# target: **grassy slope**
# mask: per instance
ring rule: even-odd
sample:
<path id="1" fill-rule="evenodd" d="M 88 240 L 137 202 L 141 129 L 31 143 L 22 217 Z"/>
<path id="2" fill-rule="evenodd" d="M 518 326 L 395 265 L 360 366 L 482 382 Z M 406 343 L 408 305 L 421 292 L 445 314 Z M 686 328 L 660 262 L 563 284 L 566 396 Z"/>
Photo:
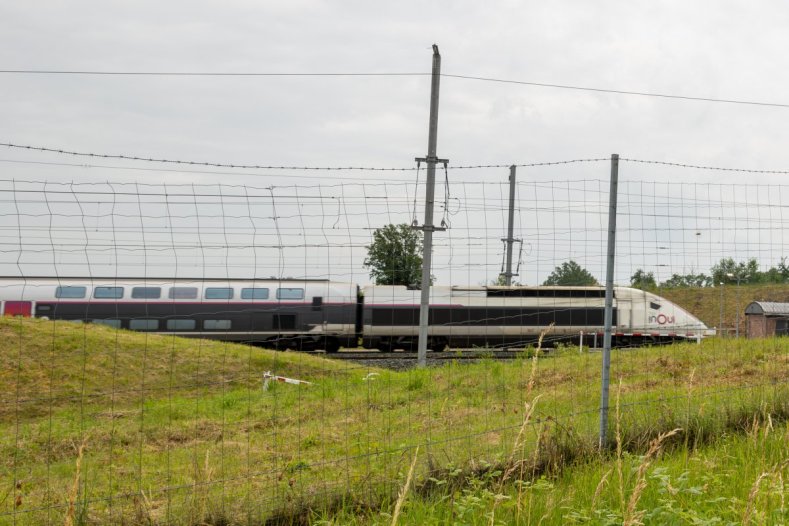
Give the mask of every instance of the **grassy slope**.
<path id="1" fill-rule="evenodd" d="M 416 478 L 423 486 L 429 474 L 451 473 L 452 468 L 505 464 L 512 460 L 513 444 L 523 424 L 526 403 L 539 397 L 531 423 L 524 427 L 522 455 L 541 459 L 540 470 L 561 466 L 593 450 L 597 425 L 600 356 L 567 348 L 537 362 L 526 358 L 510 363 L 450 364 L 441 368 L 404 372 L 376 371 L 293 353 L 278 353 L 229 344 L 163 337 L 53 321 L 0 319 L 3 389 L 0 421 L 0 524 L 62 523 L 70 504 L 90 522 L 190 524 L 222 519 L 253 523 L 280 512 L 295 513 L 305 504 L 317 507 L 335 504 L 376 506 L 396 489 L 417 444 L 423 447 Z M 789 342 L 780 340 L 741 342 L 729 340 L 614 353 L 611 376 L 621 381 L 623 443 L 626 449 L 641 450 L 657 432 L 678 427 L 694 430 L 689 439 L 703 441 L 750 423 L 753 414 L 786 415 Z M 276 385 L 263 392 L 259 376 L 266 370 L 315 382 L 313 386 Z"/>
<path id="2" fill-rule="evenodd" d="M 751 301 L 764 301 L 789 302 L 789 285 L 773 284 L 754 285 L 742 284 L 739 288 L 735 285 L 727 285 L 723 287 L 723 325 L 733 333 L 737 319 L 737 311 L 740 310 L 740 332 L 744 334 L 746 324 L 744 313 L 745 308 Z M 716 327 L 720 326 L 721 300 L 721 287 L 711 287 L 707 288 L 660 288 L 654 292 L 681 306 L 703 321 L 709 327 Z"/>
<path id="3" fill-rule="evenodd" d="M 23 514 L 16 518 L 0 515 L 0 525 L 14 520 L 32 524 L 53 520 L 61 524 L 73 477 L 80 444 L 86 444 L 81 476 L 100 480 L 103 487 L 86 488 L 93 495 L 139 493 L 150 479 L 158 486 L 193 482 L 213 469 L 207 452 L 231 430 L 252 424 L 239 406 L 247 407 L 260 396 L 263 371 L 294 377 L 307 377 L 316 382 L 329 375 L 336 380 L 345 376 L 339 364 L 301 354 L 275 352 L 219 342 L 148 335 L 99 326 L 40 320 L 1 318 L 0 323 L 0 344 L 3 358 L 0 373 L 0 444 L 2 487 L 0 491 L 0 513 L 12 513 L 39 506 L 60 506 L 55 512 Z M 14 493 L 21 498 L 22 506 L 14 506 Z M 205 463 L 196 467 L 197 455 Z M 128 511 L 119 507 L 118 513 L 125 516 Z M 10 489 L 18 482 L 21 492 Z"/>
<path id="4" fill-rule="evenodd" d="M 297 359 L 286 358 L 283 354 L 263 351 L 250 347 L 203 340 L 155 336 L 116 330 L 105 326 L 5 318 L 0 321 L 0 340 L 3 350 L 3 366 L 0 370 L 0 385 L 15 386 L 0 393 L 0 419 L 6 420 L 15 415 L 24 418 L 46 415 L 54 409 L 79 405 L 86 409 L 111 405 L 120 408 L 138 404 L 143 397 L 154 399 L 172 395 L 188 396 L 198 392 L 208 393 L 241 385 L 259 384 L 261 372 L 275 369 L 284 374 L 306 373 L 312 375 L 329 367 L 326 362 L 302 355 Z"/>

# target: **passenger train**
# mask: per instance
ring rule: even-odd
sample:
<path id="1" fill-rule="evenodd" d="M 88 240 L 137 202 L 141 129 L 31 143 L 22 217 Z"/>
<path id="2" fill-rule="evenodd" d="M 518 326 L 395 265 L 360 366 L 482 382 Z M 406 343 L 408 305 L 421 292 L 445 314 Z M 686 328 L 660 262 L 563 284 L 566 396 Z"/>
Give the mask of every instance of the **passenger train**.
<path id="1" fill-rule="evenodd" d="M 306 279 L 235 279 L 28 277 L 24 278 L 0 278 L 0 312 L 4 315 L 46 318 L 99 324 L 151 333 L 246 342 L 270 348 L 337 351 L 341 347 L 362 347 L 387 351 L 417 348 L 420 291 L 400 286 L 361 286 L 356 283 Z M 605 289 L 601 287 L 515 286 L 433 286 L 430 291 L 429 348 L 437 352 L 448 347 L 514 347 L 534 342 L 551 323 L 550 341 L 577 341 L 581 334 L 597 335 L 603 332 Z M 706 337 L 715 333 L 684 309 L 653 293 L 626 287 L 614 287 L 613 335 L 616 346 Z"/>

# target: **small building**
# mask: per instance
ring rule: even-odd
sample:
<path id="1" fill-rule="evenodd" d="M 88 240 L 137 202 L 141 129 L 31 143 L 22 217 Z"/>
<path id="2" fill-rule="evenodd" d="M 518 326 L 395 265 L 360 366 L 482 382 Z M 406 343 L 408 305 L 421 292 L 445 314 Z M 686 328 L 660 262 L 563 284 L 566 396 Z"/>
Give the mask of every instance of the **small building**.
<path id="1" fill-rule="evenodd" d="M 745 309 L 747 332 L 748 338 L 760 338 L 776 336 L 789 336 L 789 303 L 757 301 L 749 304 Z"/>

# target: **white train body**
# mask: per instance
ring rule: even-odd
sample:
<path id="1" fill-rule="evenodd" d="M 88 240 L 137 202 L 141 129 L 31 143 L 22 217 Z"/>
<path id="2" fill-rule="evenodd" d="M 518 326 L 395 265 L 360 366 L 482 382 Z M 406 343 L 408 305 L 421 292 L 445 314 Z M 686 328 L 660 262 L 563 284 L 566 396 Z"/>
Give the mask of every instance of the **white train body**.
<path id="1" fill-rule="evenodd" d="M 435 286 L 431 288 L 429 334 L 432 348 L 480 346 L 507 346 L 531 342 L 547 330 L 545 342 L 578 339 L 583 334 L 590 334 L 592 338 L 603 332 L 604 322 L 605 289 L 601 287 L 459 287 Z M 614 316 L 612 333 L 619 344 L 654 342 L 687 338 L 694 339 L 714 334 L 698 319 L 677 305 L 650 292 L 626 287 L 614 287 Z M 364 308 L 362 328 L 366 346 L 388 348 L 411 347 L 418 332 L 418 318 L 420 291 L 398 286 L 369 286 L 363 288 Z"/>
<path id="2" fill-rule="evenodd" d="M 418 334 L 420 291 L 400 286 L 367 286 L 360 290 L 356 283 L 294 279 L 246 280 L 232 279 L 31 277 L 27 278 L 0 278 L 0 315 L 42 317 L 103 324 L 118 328 L 184 336 L 249 342 L 280 348 L 336 350 L 340 346 L 356 346 L 361 337 L 364 347 L 384 349 L 415 348 Z M 532 342 L 549 328 L 545 342 L 575 340 L 585 333 L 594 338 L 603 332 L 605 291 L 602 287 L 500 287 L 434 286 L 430 290 L 429 347 L 438 350 L 446 347 L 511 346 Z M 699 338 L 713 334 L 703 323 L 682 308 L 653 293 L 626 287 L 614 288 L 613 334 L 617 345 Z"/>

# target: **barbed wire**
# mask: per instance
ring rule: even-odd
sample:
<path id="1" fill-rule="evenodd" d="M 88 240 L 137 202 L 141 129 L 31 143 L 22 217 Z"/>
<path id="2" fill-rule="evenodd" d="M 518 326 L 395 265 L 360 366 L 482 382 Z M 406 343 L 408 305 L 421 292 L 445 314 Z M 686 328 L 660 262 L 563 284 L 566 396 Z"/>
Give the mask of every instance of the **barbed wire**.
<path id="1" fill-rule="evenodd" d="M 418 167 L 336 166 L 273 165 L 199 161 L 146 157 L 136 155 L 81 152 L 57 148 L 16 144 L 3 141 L 0 145 L 9 148 L 84 157 L 126 160 L 144 162 L 241 169 L 291 170 L 298 171 L 388 171 L 417 172 Z M 789 174 L 789 170 L 765 169 L 755 169 L 704 165 L 689 163 L 620 157 L 619 161 L 667 166 L 679 168 L 731 172 L 763 174 Z M 609 162 L 611 157 L 597 157 L 525 163 L 502 163 L 447 166 L 447 170 L 463 170 L 519 167 L 525 168 L 587 163 Z M 63 165 L 78 167 L 137 170 L 150 170 L 131 167 L 121 167 L 64 163 Z M 14 162 L 32 164 L 46 164 L 61 165 L 61 164 L 22 160 L 0 160 L 0 162 Z M 182 171 L 186 173 L 204 173 L 210 175 L 228 175 L 234 172 L 200 172 Z M 153 171 L 177 171 L 175 170 L 149 169 Z M 254 174 L 262 177 L 268 174 Z"/>
<path id="2" fill-rule="evenodd" d="M 240 169 L 257 169 L 307 171 L 387 171 L 417 172 L 417 167 L 331 166 L 313 166 L 246 164 L 184 160 L 148 157 L 126 154 L 113 154 L 80 152 L 59 148 L 25 145 L 3 142 L 0 146 L 17 149 L 73 156 L 171 164 Z M 599 162 L 610 160 L 606 158 L 591 158 L 589 159 L 575 159 L 556 161 L 511 164 L 488 164 L 448 166 L 448 170 L 483 169 L 487 168 L 532 167 L 549 166 L 566 164 Z M 75 164 L 71 166 L 90 168 L 99 166 L 80 164 Z M 35 163 L 32 161 L 17 161 L 13 160 L 7 162 Z M 115 169 L 131 169 L 123 167 L 105 167 Z M 213 172 L 203 172 L 209 174 L 216 174 Z"/>
<path id="3" fill-rule="evenodd" d="M 561 165 L 585 163 L 592 163 L 608 161 L 611 159 L 609 158 L 580 158 L 578 159 L 573 159 L 557 161 L 534 162 L 530 163 L 488 164 L 471 165 L 449 166 L 450 170 L 483 169 L 488 168 L 502 168 L 518 167 L 523 168 Z"/>
<path id="4" fill-rule="evenodd" d="M 766 174 L 789 174 L 789 170 L 774 170 L 754 169 L 712 166 L 708 166 L 688 163 L 648 160 L 629 158 L 623 158 L 619 159 L 621 161 L 644 164 L 648 164 L 668 166 L 680 168 L 693 169 L 712 171 L 737 172 L 743 173 Z"/>
<path id="5" fill-rule="evenodd" d="M 195 161 L 148 157 L 123 154 L 110 154 L 79 152 L 58 148 L 24 145 L 2 142 L 0 146 L 18 149 L 74 156 L 109 159 L 113 159 L 183 165 L 241 169 L 258 169 L 308 171 L 306 170 L 327 171 L 415 171 L 416 167 L 372 167 L 350 166 L 340 167 L 322 166 L 296 166 L 230 163 Z"/>

